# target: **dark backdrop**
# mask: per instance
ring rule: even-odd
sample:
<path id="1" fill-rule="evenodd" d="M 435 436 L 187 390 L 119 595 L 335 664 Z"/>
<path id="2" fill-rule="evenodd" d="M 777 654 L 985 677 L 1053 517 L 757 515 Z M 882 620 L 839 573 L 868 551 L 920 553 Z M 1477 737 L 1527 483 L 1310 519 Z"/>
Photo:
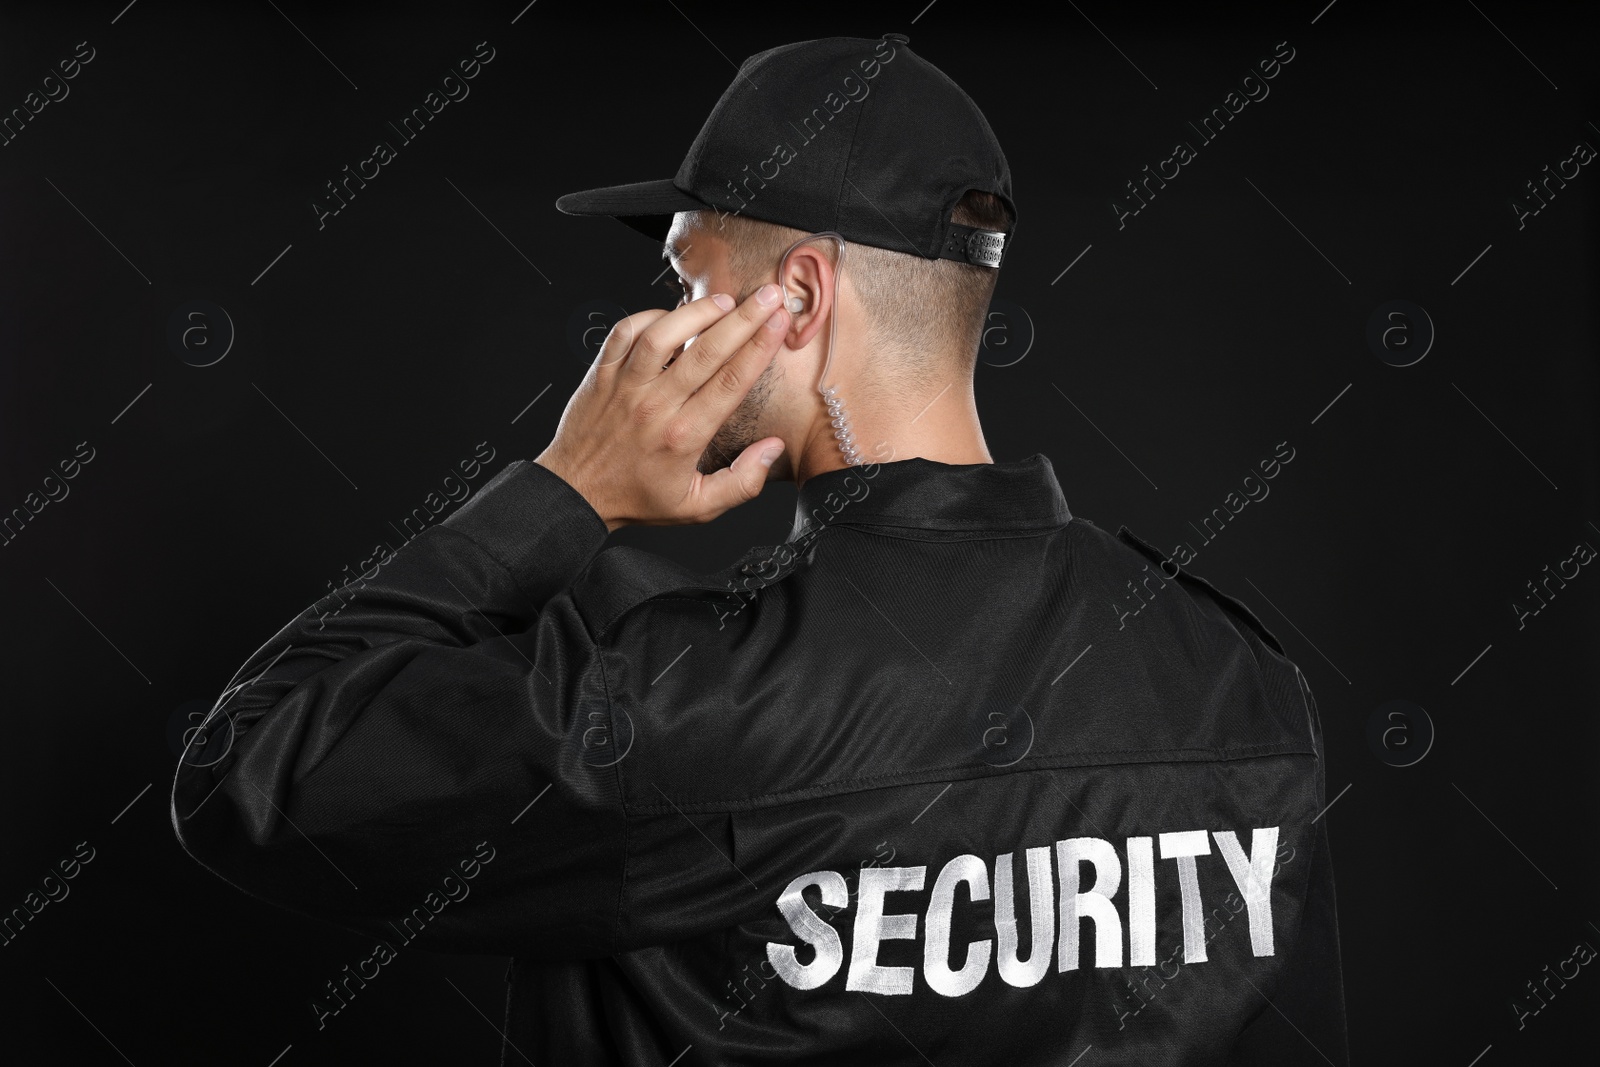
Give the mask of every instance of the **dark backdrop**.
<path id="1" fill-rule="evenodd" d="M 1600 147 L 1593 28 L 1581 4 L 1448 3 L 1411 16 L 1374 2 L 1309 0 L 1260 11 L 1070 3 L 1037 22 L 1015 5 L 603 3 L 431 3 L 402 10 L 291 1 L 229 5 L 7 4 L 0 36 L 0 109 L 56 95 L 0 144 L 1 509 L 26 508 L 0 545 L 6 674 L 0 908 L 9 912 L 76 851 L 94 857 L 0 950 L 5 1060 L 32 1063 L 496 1062 L 503 960 L 405 953 L 320 1031 L 308 1003 L 324 981 L 367 954 L 365 941 L 244 898 L 177 847 L 167 813 L 174 731 L 275 630 L 354 569 L 484 441 L 494 469 L 541 451 L 585 365 L 581 333 L 591 311 L 659 305 L 657 248 L 617 223 L 558 215 L 556 196 L 595 184 L 668 176 L 743 57 L 791 39 L 900 31 L 975 97 L 1008 150 L 1021 218 L 979 371 L 978 400 L 996 459 L 1048 454 L 1076 515 L 1198 552 L 1191 569 L 1253 607 L 1307 672 L 1322 708 L 1352 1043 L 1361 1064 L 1542 1062 L 1584 1048 L 1600 982 L 1583 967 L 1535 1013 L 1525 984 L 1558 971 L 1581 942 L 1600 947 L 1594 783 L 1598 575 L 1579 546 L 1600 546 L 1596 501 L 1595 214 L 1600 175 L 1576 144 Z M 616 534 L 705 570 L 788 534 L 793 487 L 780 486 L 707 527 Z M 481 41 L 494 57 L 411 144 L 387 130 Z M 1209 544 L 1193 529 L 1284 441 L 1295 457 Z M 1210 144 L 1191 130 L 1261 59 L 1294 54 Z M 381 137 L 397 156 L 321 227 L 312 203 Z M 1111 206 L 1181 139 L 1197 154 L 1133 216 Z M 1553 171 L 1541 210 L 1524 185 Z M 68 82 L 43 79 L 90 50 Z"/>

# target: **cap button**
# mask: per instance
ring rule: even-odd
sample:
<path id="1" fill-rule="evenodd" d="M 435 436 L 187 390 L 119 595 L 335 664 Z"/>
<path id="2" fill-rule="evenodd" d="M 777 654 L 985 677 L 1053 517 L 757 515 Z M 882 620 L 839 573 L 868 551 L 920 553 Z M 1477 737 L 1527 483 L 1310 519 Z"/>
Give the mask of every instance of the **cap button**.
<path id="1" fill-rule="evenodd" d="M 883 39 L 890 40 L 902 44 L 909 45 L 909 37 L 904 34 L 896 32 L 883 34 Z"/>

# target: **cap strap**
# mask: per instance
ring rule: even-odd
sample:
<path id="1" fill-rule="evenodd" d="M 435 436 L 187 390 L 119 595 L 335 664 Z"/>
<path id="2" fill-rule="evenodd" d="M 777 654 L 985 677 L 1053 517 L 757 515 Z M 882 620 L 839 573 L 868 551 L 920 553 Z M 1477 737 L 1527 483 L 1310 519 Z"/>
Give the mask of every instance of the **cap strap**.
<path id="1" fill-rule="evenodd" d="M 1004 253 L 1006 234 L 952 222 L 945 241 L 940 251 L 938 258 L 955 260 L 988 267 L 999 267 Z"/>

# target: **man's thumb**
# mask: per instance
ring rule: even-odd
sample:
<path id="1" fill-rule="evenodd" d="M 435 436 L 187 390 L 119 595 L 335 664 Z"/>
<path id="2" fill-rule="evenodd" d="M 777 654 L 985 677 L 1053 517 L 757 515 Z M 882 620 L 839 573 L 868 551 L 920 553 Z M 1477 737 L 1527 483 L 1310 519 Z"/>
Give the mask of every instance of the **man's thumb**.
<path id="1" fill-rule="evenodd" d="M 728 467 L 710 476 L 705 482 L 706 498 L 718 514 L 758 496 L 764 486 L 768 471 L 786 446 L 782 438 L 772 437 L 754 443 L 743 450 Z"/>
<path id="2" fill-rule="evenodd" d="M 749 447 L 753 449 L 761 449 L 758 460 L 763 469 L 770 468 L 775 461 L 784 452 L 785 444 L 781 438 L 775 438 L 767 442 L 759 442 Z"/>

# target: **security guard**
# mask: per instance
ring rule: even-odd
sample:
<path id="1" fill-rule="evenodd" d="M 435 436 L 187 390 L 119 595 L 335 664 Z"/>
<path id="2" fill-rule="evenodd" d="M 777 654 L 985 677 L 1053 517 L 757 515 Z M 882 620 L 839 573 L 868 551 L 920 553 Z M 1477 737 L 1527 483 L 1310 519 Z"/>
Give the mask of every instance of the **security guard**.
<path id="1" fill-rule="evenodd" d="M 192 856 L 245 891 L 371 936 L 374 954 L 310 1005 L 322 1024 L 403 946 L 509 955 L 504 1064 L 1346 1064 L 1348 1057 L 1318 711 L 1304 677 L 1252 613 L 1125 530 L 1113 535 L 1070 513 L 1048 459 L 993 462 L 977 423 L 970 376 L 988 293 L 1015 231 L 1009 170 L 989 126 L 967 95 L 896 35 L 788 44 L 747 60 L 673 178 L 565 196 L 563 211 L 616 216 L 666 244 L 681 303 L 624 318 L 607 339 L 544 454 L 510 463 L 454 514 L 383 558 L 339 592 L 339 609 L 305 612 L 252 655 L 185 752 L 173 787 L 173 825 Z M 604 539 L 618 525 L 703 522 L 755 495 L 769 477 L 799 484 L 792 534 L 709 577 Z"/>

